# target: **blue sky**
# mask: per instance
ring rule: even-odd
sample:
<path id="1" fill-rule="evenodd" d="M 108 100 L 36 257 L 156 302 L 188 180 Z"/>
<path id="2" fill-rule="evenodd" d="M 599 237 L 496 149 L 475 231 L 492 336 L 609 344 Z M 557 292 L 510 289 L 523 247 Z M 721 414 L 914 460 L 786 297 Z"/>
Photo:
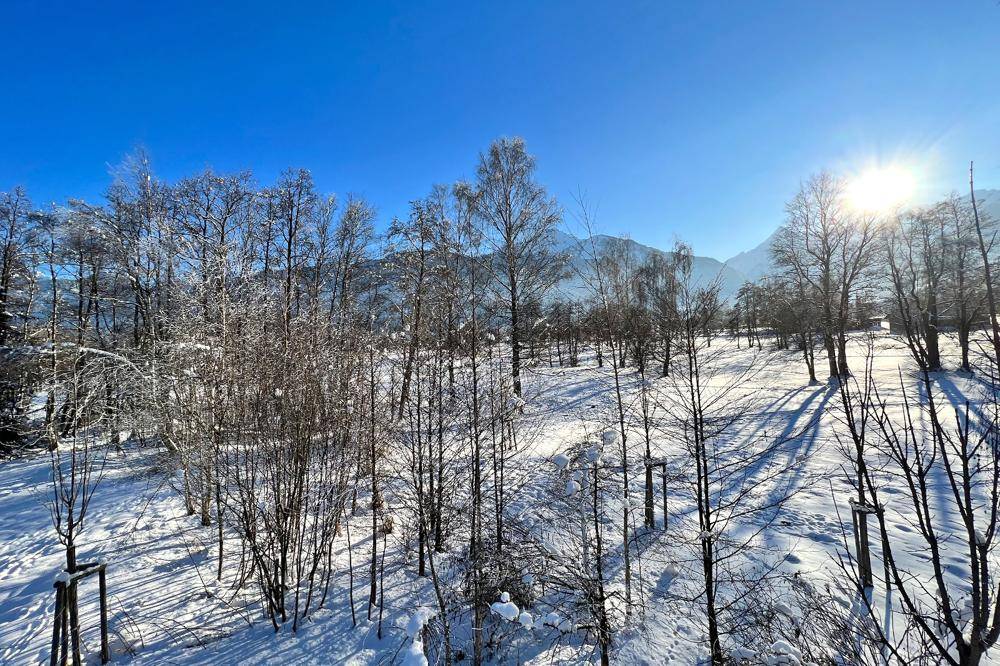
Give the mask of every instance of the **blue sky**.
<path id="1" fill-rule="evenodd" d="M 22 183 L 38 205 L 75 196 L 97 199 L 110 181 L 108 169 L 139 144 L 151 153 L 157 173 L 170 181 L 209 166 L 223 172 L 250 168 L 265 183 L 288 166 L 309 168 L 322 191 L 363 194 L 377 206 L 383 224 L 435 184 L 473 175 L 477 156 L 497 135 L 522 135 L 538 160 L 540 180 L 570 209 L 579 190 L 598 207 L 600 229 L 663 248 L 681 236 L 700 253 L 724 259 L 761 241 L 781 222 L 783 206 L 801 179 L 823 168 L 847 173 L 874 162 L 901 161 L 919 173 L 919 197 L 930 199 L 966 185 L 968 160 L 976 159 L 981 187 L 1000 187 L 1000 4 L 994 0 L 947 2 L 501 2 L 436 3 L 74 2 L 15 2 L 0 7 L 4 31 L 0 51 L 5 73 L 0 91 L 0 190 Z"/>

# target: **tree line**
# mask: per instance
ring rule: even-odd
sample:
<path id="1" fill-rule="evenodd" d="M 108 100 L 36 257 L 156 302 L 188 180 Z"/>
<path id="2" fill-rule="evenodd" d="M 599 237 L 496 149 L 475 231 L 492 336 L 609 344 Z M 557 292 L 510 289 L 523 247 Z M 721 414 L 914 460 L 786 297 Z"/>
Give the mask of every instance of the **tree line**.
<path id="1" fill-rule="evenodd" d="M 997 377 L 1000 349 L 994 294 L 992 223 L 976 209 L 975 195 L 892 215 L 853 210 L 840 179 L 824 173 L 803 183 L 772 246 L 774 273 L 727 298 L 718 281 L 696 281 L 691 248 L 683 243 L 640 260 L 622 240 L 596 244 L 592 209 L 577 201 L 586 238 L 575 248 L 586 297 L 570 300 L 553 290 L 570 266 L 551 241 L 565 211 L 535 178 L 535 163 L 521 139 L 499 139 L 480 155 L 474 180 L 436 186 L 378 234 L 376 209 L 362 198 L 322 195 L 307 170 L 288 170 L 267 187 L 247 173 L 224 175 L 209 170 L 171 184 L 159 180 L 141 152 L 122 165 L 101 204 L 78 201 L 50 210 L 37 210 L 20 187 L 0 195 L 3 253 L 0 267 L 1 443 L 9 451 L 44 446 L 53 460 L 53 521 L 70 569 L 107 451 L 131 443 L 162 446 L 172 454 L 185 507 L 213 535 L 216 577 L 238 590 L 258 590 L 261 611 L 275 630 L 296 629 L 334 593 L 336 547 L 348 542 L 351 618 L 383 625 L 385 564 L 390 542 L 408 554 L 417 575 L 430 579 L 434 608 L 417 614 L 410 647 L 449 664 L 468 654 L 477 665 L 499 654 L 520 628 L 544 623 L 561 636 L 582 630 L 606 664 L 619 631 L 651 605 L 642 577 L 654 529 L 668 527 L 666 506 L 657 524 L 655 466 L 693 514 L 674 534 L 691 550 L 692 585 L 672 591 L 663 602 L 700 610 L 709 657 L 721 664 L 747 646 L 787 642 L 820 661 L 832 645 L 862 661 L 877 661 L 889 652 L 901 659 L 976 663 L 998 637 L 990 567 L 998 516 Z M 831 390 L 839 395 L 846 477 L 877 528 L 887 584 L 901 592 L 905 632 L 879 624 L 865 569 L 846 544 L 845 587 L 859 590 L 870 612 L 859 621 L 815 589 L 779 580 L 778 565 L 750 568 L 740 558 L 766 559 L 758 540 L 796 491 L 786 480 L 801 462 L 786 455 L 802 432 L 747 434 L 759 407 L 744 389 L 765 371 L 772 352 L 801 354 L 811 383 L 818 382 L 817 357 L 826 358 Z M 612 406 L 603 428 L 558 457 L 544 506 L 570 550 L 557 550 L 513 508 L 539 480 L 533 447 L 545 434 L 524 419 L 529 366 L 572 367 L 591 362 L 607 377 Z M 960 535 L 974 589 L 969 625 L 958 622 L 942 556 L 931 562 L 940 605 L 930 609 L 892 549 L 894 536 L 885 516 L 886 468 L 905 480 L 923 538 L 933 551 L 939 539 L 931 507 L 940 496 L 923 482 L 942 466 L 966 529 Z M 925 395 L 901 417 L 882 400 L 869 368 L 849 367 L 851 333 L 883 318 L 892 320 L 914 363 Z M 957 331 L 961 370 L 981 377 L 985 404 L 946 427 L 947 408 L 933 399 L 945 328 Z M 806 615 L 797 623 L 775 610 L 786 588 Z M 544 619 L 519 611 L 538 603 L 551 606 Z M 461 625 L 471 626 L 471 647 L 453 636 Z M 912 427 L 919 411 L 934 425 L 927 432 Z M 355 600 L 355 577 L 364 582 L 368 597 Z M 734 366 L 731 345 L 745 350 Z"/>

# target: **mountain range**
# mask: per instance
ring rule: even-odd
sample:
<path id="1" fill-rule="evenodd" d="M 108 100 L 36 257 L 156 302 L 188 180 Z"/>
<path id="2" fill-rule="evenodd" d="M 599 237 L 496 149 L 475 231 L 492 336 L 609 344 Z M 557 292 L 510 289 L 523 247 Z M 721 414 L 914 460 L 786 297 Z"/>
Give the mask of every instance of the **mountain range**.
<path id="1" fill-rule="evenodd" d="M 755 247 L 737 254 L 724 261 L 705 256 L 694 256 L 692 273 L 695 284 L 707 284 L 719 278 L 722 298 L 731 298 L 745 282 L 758 280 L 772 270 L 770 251 L 771 242 L 777 233 L 777 228 L 767 238 Z M 588 258 L 592 251 L 585 241 L 563 231 L 556 231 L 550 234 L 554 248 L 570 256 L 569 274 L 559 282 L 550 297 L 565 300 L 584 300 L 589 293 L 587 276 L 590 272 Z M 671 251 L 656 248 L 639 243 L 631 239 L 605 235 L 594 235 L 594 249 L 599 255 L 614 242 L 624 242 L 632 258 L 638 263 L 645 261 L 651 254 L 669 255 Z M 982 217 L 1000 222 L 1000 189 L 976 190 L 977 206 Z M 968 201 L 967 194 L 963 199 Z"/>
<path id="2" fill-rule="evenodd" d="M 588 241 L 560 231 L 555 231 L 549 235 L 554 249 L 568 256 L 569 260 L 567 275 L 557 283 L 548 298 L 571 301 L 586 300 L 592 291 L 591 268 L 593 254 L 601 256 L 615 243 L 623 242 L 635 266 L 644 263 L 653 253 L 669 257 L 673 252 L 645 245 L 631 239 L 599 234 L 593 236 L 593 247 Z M 719 278 L 722 295 L 728 298 L 749 278 L 739 270 L 711 257 L 693 256 L 692 277 L 695 284 L 707 285 Z"/>

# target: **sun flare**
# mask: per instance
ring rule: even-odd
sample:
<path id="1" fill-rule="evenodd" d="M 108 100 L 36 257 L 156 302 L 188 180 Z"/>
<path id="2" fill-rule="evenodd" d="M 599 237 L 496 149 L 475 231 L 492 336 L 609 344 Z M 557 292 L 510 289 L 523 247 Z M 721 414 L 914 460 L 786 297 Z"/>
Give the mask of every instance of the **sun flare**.
<path id="1" fill-rule="evenodd" d="M 884 213 L 907 203 L 913 195 L 916 188 L 915 178 L 911 170 L 898 165 L 869 168 L 859 173 L 848 181 L 847 194 L 851 206 L 858 210 L 871 213 Z"/>

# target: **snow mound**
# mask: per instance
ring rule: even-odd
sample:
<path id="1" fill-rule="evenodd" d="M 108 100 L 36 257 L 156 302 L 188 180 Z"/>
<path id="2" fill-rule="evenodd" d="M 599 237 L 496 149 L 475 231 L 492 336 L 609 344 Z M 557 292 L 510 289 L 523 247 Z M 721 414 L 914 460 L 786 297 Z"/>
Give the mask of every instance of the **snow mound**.
<path id="1" fill-rule="evenodd" d="M 424 606 L 420 606 L 417 610 L 409 619 L 406 625 L 406 631 L 408 636 L 412 639 L 419 640 L 421 632 L 429 619 L 433 617 L 436 613 L 433 609 Z"/>
<path id="2" fill-rule="evenodd" d="M 502 592 L 499 602 L 495 602 L 491 604 L 491 611 L 509 621 L 517 621 L 521 613 L 517 605 L 510 601 L 510 594 L 507 592 Z"/>
<path id="3" fill-rule="evenodd" d="M 769 654 L 766 661 L 769 666 L 801 666 L 801 652 L 783 640 L 778 640 L 771 645 Z"/>
<path id="4" fill-rule="evenodd" d="M 673 563 L 669 563 L 665 568 L 661 574 L 658 583 L 658 590 L 662 593 L 668 592 L 680 572 L 679 568 Z"/>
<path id="5" fill-rule="evenodd" d="M 428 661 L 423 652 L 423 646 L 422 641 L 414 640 L 403 654 L 401 666 L 428 666 Z"/>

